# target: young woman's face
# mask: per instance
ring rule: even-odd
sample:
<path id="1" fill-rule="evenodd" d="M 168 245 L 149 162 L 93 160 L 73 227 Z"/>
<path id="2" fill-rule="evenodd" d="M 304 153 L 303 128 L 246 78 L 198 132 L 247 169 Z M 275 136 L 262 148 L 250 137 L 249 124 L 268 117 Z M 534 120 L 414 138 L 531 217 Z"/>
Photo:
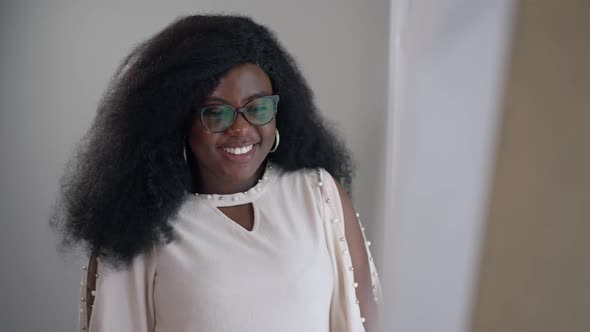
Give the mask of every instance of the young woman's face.
<path id="1" fill-rule="evenodd" d="M 231 126 L 227 130 L 220 132 L 212 132 L 206 129 L 201 120 L 200 112 L 196 112 L 192 120 L 192 125 L 188 137 L 190 148 L 199 165 L 198 173 L 201 178 L 211 177 L 224 182 L 236 181 L 241 182 L 251 180 L 267 156 L 274 142 L 276 123 L 275 119 L 263 126 L 255 126 L 248 122 L 240 112 Z M 272 86 L 269 78 L 259 66 L 252 64 L 244 64 L 232 68 L 220 81 L 218 85 L 200 107 L 217 104 L 225 104 L 237 108 L 242 107 L 258 97 L 272 95 Z"/>

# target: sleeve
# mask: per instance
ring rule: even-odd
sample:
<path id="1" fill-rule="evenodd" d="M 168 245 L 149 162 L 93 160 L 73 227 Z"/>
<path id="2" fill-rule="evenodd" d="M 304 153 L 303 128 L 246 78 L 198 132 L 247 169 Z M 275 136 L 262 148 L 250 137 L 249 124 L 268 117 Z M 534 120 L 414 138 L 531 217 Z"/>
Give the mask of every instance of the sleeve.
<path id="1" fill-rule="evenodd" d="M 362 315 L 356 293 L 357 283 L 354 279 L 354 270 L 345 232 L 344 214 L 339 192 L 335 182 L 331 175 L 323 169 L 317 170 L 319 192 L 321 201 L 320 206 L 328 250 L 330 254 L 334 273 L 334 287 L 330 312 L 330 331 L 336 332 L 365 332 L 365 319 Z M 362 225 L 357 212 L 356 217 L 362 231 L 368 257 L 373 296 L 373 300 L 379 304 L 382 296 L 380 281 L 377 272 L 369 247 L 370 243 L 366 238 Z"/>
<path id="2" fill-rule="evenodd" d="M 81 284 L 79 326 L 79 331 L 102 332 L 152 332 L 155 327 L 155 312 L 153 291 L 156 277 L 155 246 L 152 250 L 136 257 L 129 266 L 123 269 L 114 269 L 94 257 L 90 258 L 89 266 L 83 266 L 83 276 Z"/>

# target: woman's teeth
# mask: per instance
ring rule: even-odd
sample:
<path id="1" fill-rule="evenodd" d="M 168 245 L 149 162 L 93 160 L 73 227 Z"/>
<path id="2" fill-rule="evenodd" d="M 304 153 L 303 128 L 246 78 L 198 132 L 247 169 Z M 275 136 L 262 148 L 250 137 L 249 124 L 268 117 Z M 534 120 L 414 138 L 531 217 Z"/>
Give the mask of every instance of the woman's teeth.
<path id="1" fill-rule="evenodd" d="M 226 152 L 238 155 L 244 154 L 250 151 L 253 147 L 253 145 L 249 145 L 249 146 L 234 148 L 221 148 Z"/>

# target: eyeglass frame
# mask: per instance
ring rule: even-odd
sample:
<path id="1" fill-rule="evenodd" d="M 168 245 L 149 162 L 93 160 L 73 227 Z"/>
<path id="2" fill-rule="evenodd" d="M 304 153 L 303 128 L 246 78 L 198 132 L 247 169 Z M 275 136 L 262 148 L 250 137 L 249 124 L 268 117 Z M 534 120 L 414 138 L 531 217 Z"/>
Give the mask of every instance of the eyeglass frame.
<path id="1" fill-rule="evenodd" d="M 249 104 L 259 99 L 264 98 L 269 98 L 273 101 L 275 106 L 273 111 L 273 115 L 269 121 L 263 124 L 253 124 L 244 114 L 244 119 L 252 125 L 257 126 L 263 126 L 271 122 L 276 116 L 278 109 L 279 95 L 272 95 L 260 96 L 250 101 L 241 107 L 235 108 L 233 106 L 223 103 L 206 105 L 199 108 L 198 111 L 200 113 L 200 117 L 201 123 L 206 130 L 213 133 L 218 133 L 223 132 L 231 128 L 235 122 L 240 113 L 245 113 Z M 226 106 L 233 110 L 234 117 L 231 122 L 226 129 L 221 130 L 217 131 L 210 130 L 205 124 L 203 117 L 204 111 L 207 107 L 211 107 L 212 106 Z"/>

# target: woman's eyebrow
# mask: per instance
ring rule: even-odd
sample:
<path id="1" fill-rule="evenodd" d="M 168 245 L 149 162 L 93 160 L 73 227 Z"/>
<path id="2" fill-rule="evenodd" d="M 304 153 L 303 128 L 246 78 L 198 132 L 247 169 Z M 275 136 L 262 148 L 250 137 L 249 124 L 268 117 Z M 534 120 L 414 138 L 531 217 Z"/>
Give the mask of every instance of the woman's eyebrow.
<path id="1" fill-rule="evenodd" d="M 265 92 L 258 92 L 244 99 L 239 107 L 242 107 L 247 104 L 251 101 L 257 98 L 266 96 L 271 95 L 271 93 Z M 209 103 L 216 102 L 232 106 L 232 104 L 228 101 L 222 98 L 218 97 L 210 97 L 205 100 L 205 103 Z"/>
<path id="2" fill-rule="evenodd" d="M 271 95 L 271 93 L 265 92 L 258 92 L 260 93 L 256 93 L 250 96 L 244 100 L 243 99 L 242 106 L 243 106 L 247 104 L 251 101 L 258 98 L 266 96 Z"/>
<path id="3" fill-rule="evenodd" d="M 224 99 L 223 98 L 215 97 L 209 97 L 205 99 L 204 103 L 218 102 L 221 103 L 225 104 L 230 105 L 230 103 Z"/>

